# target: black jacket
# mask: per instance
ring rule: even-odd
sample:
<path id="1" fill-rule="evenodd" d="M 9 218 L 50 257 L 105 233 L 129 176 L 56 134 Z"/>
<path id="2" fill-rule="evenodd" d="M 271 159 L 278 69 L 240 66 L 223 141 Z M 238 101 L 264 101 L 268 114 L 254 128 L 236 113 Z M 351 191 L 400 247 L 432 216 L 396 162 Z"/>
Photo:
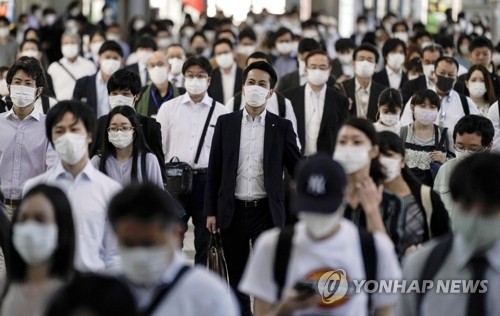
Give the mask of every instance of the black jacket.
<path id="1" fill-rule="evenodd" d="M 216 68 L 212 73 L 210 83 L 208 90 L 208 94 L 219 103 L 224 104 L 224 94 L 222 81 L 222 77 L 220 68 Z M 242 68 L 236 67 L 235 81 L 234 88 L 232 95 L 236 94 L 236 93 L 241 91 L 242 85 Z"/>
<path id="2" fill-rule="evenodd" d="M 73 99 L 81 101 L 89 106 L 94 112 L 97 116 L 97 101 L 96 74 L 92 75 L 83 77 L 77 80 L 75 86 L 73 93 Z"/>
<path id="3" fill-rule="evenodd" d="M 376 117 L 378 112 L 378 99 L 380 94 L 386 87 L 372 80 L 371 84 L 369 97 L 367 114 L 367 118 L 373 122 L 377 121 Z M 347 96 L 352 102 L 350 109 L 350 115 L 354 117 L 357 116 L 357 109 L 355 91 L 355 77 L 344 82 L 343 83 L 343 87 L 345 91 Z"/>
<path id="4" fill-rule="evenodd" d="M 390 87 L 390 84 L 387 71 L 385 67 L 382 71 L 375 73 L 373 77 L 373 81 L 377 82 L 386 87 Z M 401 80 L 400 85 L 397 89 L 401 89 L 404 83 L 408 81 L 407 73 L 403 71 Z"/>
<path id="5" fill-rule="evenodd" d="M 401 91 L 403 99 L 403 104 L 406 104 L 416 92 L 420 90 L 427 89 L 427 80 L 424 74 L 418 77 L 418 78 L 405 82 L 401 88 Z"/>

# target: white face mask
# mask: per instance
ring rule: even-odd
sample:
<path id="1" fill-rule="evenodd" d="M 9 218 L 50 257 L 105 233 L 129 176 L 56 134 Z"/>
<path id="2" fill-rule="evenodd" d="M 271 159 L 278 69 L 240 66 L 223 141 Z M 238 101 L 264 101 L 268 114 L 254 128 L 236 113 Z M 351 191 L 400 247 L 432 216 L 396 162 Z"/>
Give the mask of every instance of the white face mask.
<path id="1" fill-rule="evenodd" d="M 432 72 L 434 71 L 434 65 L 430 64 L 431 65 L 422 65 L 424 75 L 429 79 L 431 79 Z"/>
<path id="2" fill-rule="evenodd" d="M 115 33 L 107 33 L 106 35 L 106 39 L 112 41 L 119 42 L 121 40 L 120 35 L 119 35 Z"/>
<path id="3" fill-rule="evenodd" d="M 467 150 L 459 149 L 455 148 L 455 153 L 457 161 L 458 160 L 462 160 L 470 156 L 475 153 L 475 152 Z"/>
<path id="4" fill-rule="evenodd" d="M 294 47 L 292 43 L 290 42 L 279 42 L 281 43 L 276 43 L 276 49 L 280 55 L 281 54 L 284 55 L 289 54 L 293 51 Z"/>
<path id="5" fill-rule="evenodd" d="M 134 98 L 121 95 L 114 95 L 108 97 L 111 108 L 114 108 L 118 106 L 125 106 L 134 107 Z"/>
<path id="6" fill-rule="evenodd" d="M 182 71 L 182 67 L 184 63 L 184 60 L 179 58 L 171 58 L 167 60 L 170 65 L 170 71 L 173 75 L 177 75 L 181 73 Z"/>
<path id="7" fill-rule="evenodd" d="M 75 57 L 79 54 L 79 46 L 76 44 L 65 44 L 61 46 L 61 51 L 64 57 L 68 59 L 71 59 Z"/>
<path id="8" fill-rule="evenodd" d="M 396 158 L 387 157 L 380 155 L 379 160 L 381 164 L 384 168 L 384 172 L 386 176 L 384 182 L 387 183 L 391 182 L 398 177 L 401 173 L 401 160 Z"/>
<path id="9" fill-rule="evenodd" d="M 147 62 L 149 58 L 153 53 L 149 51 L 140 50 L 136 52 L 136 54 L 138 62 L 144 65 L 148 63 Z"/>
<path id="10" fill-rule="evenodd" d="M 120 60 L 112 59 L 103 59 L 101 63 L 101 71 L 105 74 L 109 76 L 110 76 L 115 72 L 120 69 L 121 65 L 121 64 Z"/>
<path id="11" fill-rule="evenodd" d="M 9 92 L 7 84 L 6 79 L 1 79 L 0 82 L 0 94 L 1 96 L 5 96 L 9 95 Z"/>
<path id="12" fill-rule="evenodd" d="M 13 245 L 26 264 L 34 266 L 44 263 L 52 256 L 57 247 L 58 233 L 58 227 L 54 224 L 45 224 L 37 222 L 33 220 L 28 220 L 28 221 L 16 223 L 13 226 Z"/>
<path id="13" fill-rule="evenodd" d="M 366 166 L 370 163 L 370 159 L 369 154 L 370 148 L 368 147 L 361 146 L 341 145 L 337 145 L 334 154 L 333 159 L 340 163 L 344 169 L 347 175 L 352 174 L 360 170 Z"/>
<path id="14" fill-rule="evenodd" d="M 307 72 L 307 78 L 309 83 L 317 86 L 325 84 L 328 80 L 330 73 L 328 70 L 322 70 L 318 69 L 312 70 L 308 69 Z"/>
<path id="15" fill-rule="evenodd" d="M 224 69 L 228 68 L 232 66 L 234 62 L 234 58 L 232 53 L 230 52 L 228 53 L 220 54 L 214 57 L 217 64 L 219 67 Z"/>
<path id="16" fill-rule="evenodd" d="M 375 64 L 365 60 L 366 61 L 355 61 L 355 72 L 357 76 L 363 78 L 367 78 L 372 77 L 375 71 Z"/>
<path id="17" fill-rule="evenodd" d="M 399 114 L 385 114 L 381 113 L 380 116 L 380 120 L 384 125 L 389 126 L 393 126 L 400 122 L 399 121 L 400 117 Z"/>
<path id="18" fill-rule="evenodd" d="M 90 44 L 89 47 L 91 52 L 94 56 L 98 56 L 99 50 L 102 45 L 105 42 L 103 41 L 98 41 L 100 42 L 95 42 Z"/>
<path id="19" fill-rule="evenodd" d="M 168 70 L 166 66 L 160 66 L 162 67 L 155 66 L 155 67 L 148 69 L 148 72 L 152 82 L 157 85 L 161 84 L 166 82 L 168 78 Z"/>
<path id="20" fill-rule="evenodd" d="M 248 56 L 255 52 L 256 48 L 255 45 L 239 45 L 237 48 L 237 52 L 240 54 Z"/>
<path id="21" fill-rule="evenodd" d="M 436 109 L 428 109 L 416 106 L 414 110 L 414 112 L 415 120 L 424 125 L 428 125 L 433 124 L 433 123 L 436 119 L 438 114 L 438 110 Z"/>
<path id="22" fill-rule="evenodd" d="M 485 251 L 495 244 L 500 238 L 500 219 L 500 215 L 497 214 L 493 216 L 483 216 L 460 210 L 457 210 L 453 215 L 453 231 L 457 234 L 463 235 L 467 247 L 475 253 Z"/>
<path id="23" fill-rule="evenodd" d="M 9 36 L 10 32 L 9 28 L 7 27 L 0 27 L 0 37 L 4 38 Z"/>
<path id="24" fill-rule="evenodd" d="M 131 144 L 132 144 L 134 137 L 134 131 L 132 130 L 130 131 L 124 131 L 108 132 L 108 138 L 110 142 L 114 146 L 119 149 L 121 149 L 125 148 Z"/>
<path id="25" fill-rule="evenodd" d="M 387 63 L 389 67 L 399 70 L 403 64 L 405 59 L 404 55 L 399 53 L 389 53 L 387 57 Z"/>
<path id="26" fill-rule="evenodd" d="M 487 92 L 486 87 L 484 82 L 470 82 L 468 88 L 470 96 L 478 98 L 484 96 L 485 93 Z"/>
<path id="27" fill-rule="evenodd" d="M 23 108 L 35 102 L 36 98 L 37 98 L 36 93 L 36 88 L 24 86 L 22 85 L 10 85 L 10 96 L 13 103 L 15 105 L 20 108 Z"/>
<path id="28" fill-rule="evenodd" d="M 393 32 L 393 37 L 396 38 L 397 38 L 406 43 L 408 42 L 408 34 L 405 32 L 395 32 L 394 34 Z"/>
<path id="29" fill-rule="evenodd" d="M 184 83 L 186 91 L 192 95 L 199 95 L 205 92 L 208 88 L 208 86 L 207 79 L 201 79 L 195 78 L 189 79 L 191 78 L 185 78 L 185 83 Z"/>
<path id="30" fill-rule="evenodd" d="M 122 265 L 123 271 L 128 280 L 137 285 L 144 286 L 151 286 L 161 281 L 163 275 L 169 266 L 174 253 L 165 246 L 158 246 L 156 247 L 144 247 L 126 248 L 122 247 L 118 249 L 122 259 Z"/>
<path id="31" fill-rule="evenodd" d="M 167 37 L 168 38 L 161 38 L 157 40 L 157 43 L 158 47 L 163 48 L 167 48 L 171 43 L 172 45 L 173 41 L 171 38 Z"/>
<path id="32" fill-rule="evenodd" d="M 298 215 L 300 221 L 304 222 L 306 227 L 307 231 L 313 238 L 318 239 L 324 238 L 331 234 L 340 223 L 343 217 L 345 205 L 341 205 L 338 210 L 333 213 L 329 214 L 316 213 L 312 212 L 300 212 Z"/>
<path id="33" fill-rule="evenodd" d="M 266 89 L 262 87 L 255 85 L 247 85 L 243 87 L 243 94 L 246 105 L 247 104 L 252 107 L 258 107 L 266 103 L 268 94 L 269 94 L 269 90 Z"/>
<path id="34" fill-rule="evenodd" d="M 88 148 L 87 139 L 87 135 L 85 135 L 74 133 L 65 133 L 65 134 L 54 140 L 54 147 L 60 159 L 70 165 L 74 165 L 83 159 L 83 157 L 87 154 Z"/>
<path id="35" fill-rule="evenodd" d="M 353 58 L 352 59 L 352 54 L 338 54 L 337 56 L 339 60 L 342 65 L 348 65 L 352 64 Z"/>
<path id="36" fill-rule="evenodd" d="M 37 58 L 39 54 L 39 50 L 29 49 L 27 50 L 23 50 L 25 51 L 21 52 L 21 56 L 26 57 L 30 57 Z"/>

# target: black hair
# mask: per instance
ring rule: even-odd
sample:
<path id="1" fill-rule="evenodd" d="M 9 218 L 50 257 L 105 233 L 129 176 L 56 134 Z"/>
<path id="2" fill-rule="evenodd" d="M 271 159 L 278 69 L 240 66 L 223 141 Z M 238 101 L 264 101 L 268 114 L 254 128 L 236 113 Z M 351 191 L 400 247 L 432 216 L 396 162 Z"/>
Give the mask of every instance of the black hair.
<path id="1" fill-rule="evenodd" d="M 225 38 L 223 38 L 215 41 L 213 45 L 213 52 L 215 52 L 216 45 L 217 46 L 222 44 L 226 44 L 231 48 L 229 49 L 233 50 L 234 46 L 232 42 L 229 40 Z"/>
<path id="2" fill-rule="evenodd" d="M 28 57 L 24 56 L 15 61 L 13 65 L 10 68 L 7 74 L 6 80 L 7 84 L 11 84 L 14 76 L 17 72 L 22 71 L 29 75 L 35 82 L 37 88 L 41 87 L 45 89 L 46 87 L 46 78 L 45 73 L 40 63 L 36 58 L 32 57 Z"/>
<path id="3" fill-rule="evenodd" d="M 269 55 L 265 53 L 260 51 L 257 51 L 249 55 L 246 61 L 246 64 L 248 64 L 248 60 L 252 58 L 255 59 L 264 59 L 270 64 L 272 64 L 272 59 Z"/>
<path id="4" fill-rule="evenodd" d="M 55 224 L 58 230 L 57 246 L 54 252 L 51 256 L 51 266 L 49 270 L 49 276 L 57 278 L 66 281 L 70 279 L 74 271 L 75 239 L 75 231 L 71 205 L 65 193 L 57 187 L 41 184 L 29 190 L 22 199 L 21 203 L 14 212 L 11 227 L 19 223 L 19 214 L 23 204 L 27 200 L 36 195 L 43 195 L 50 203 L 53 209 L 54 213 Z M 7 281 L 10 285 L 13 282 L 26 282 L 27 265 L 19 254 L 12 241 L 13 229 L 11 228 L 10 232 L 9 245 L 6 251 L 8 259 L 6 262 L 7 268 Z"/>
<path id="5" fill-rule="evenodd" d="M 100 36 L 106 40 L 106 36 L 104 32 L 100 29 L 96 28 L 98 29 L 91 30 L 93 31 L 89 34 L 89 41 L 91 41 L 92 40 L 94 36 L 98 35 Z"/>
<path id="6" fill-rule="evenodd" d="M 461 203 L 464 209 L 468 209 L 474 205 L 481 207 L 485 216 L 492 214 L 497 214 L 500 207 L 500 195 L 497 193 L 500 186 L 500 155 L 495 153 L 478 153 L 465 158 L 463 161 L 459 162 L 451 175 L 449 183 L 451 194 L 454 201 Z"/>
<path id="7" fill-rule="evenodd" d="M 437 44 L 432 44 L 427 46 L 422 49 L 422 53 L 421 55 L 423 56 L 425 52 L 429 51 L 429 52 L 433 53 L 434 52 L 439 52 L 440 56 L 443 56 L 444 52 L 443 53 L 443 48 L 441 45 Z"/>
<path id="8" fill-rule="evenodd" d="M 353 60 L 355 60 L 358 52 L 363 51 L 368 51 L 374 54 L 375 56 L 375 64 L 377 64 L 379 60 L 379 56 L 378 49 L 374 46 L 365 42 L 354 49 L 353 56 Z"/>
<path id="9" fill-rule="evenodd" d="M 194 66 L 198 66 L 204 70 L 208 75 L 210 77 L 212 73 L 212 67 L 208 59 L 203 56 L 190 56 L 184 63 L 182 67 L 182 73 L 184 76 L 186 72 L 190 67 Z"/>
<path id="10" fill-rule="evenodd" d="M 289 34 L 293 36 L 293 32 L 289 29 L 285 27 L 280 27 L 274 34 L 273 38 L 275 43 L 277 39 L 278 38 L 286 34 Z"/>
<path id="11" fill-rule="evenodd" d="M 461 34 L 460 34 L 457 40 L 457 47 L 456 45 L 459 54 L 462 55 L 462 52 L 460 50 L 460 46 L 461 46 L 463 41 L 468 40 L 470 45 L 471 40 L 472 42 L 472 37 L 466 34 L 467 33 L 463 33 Z M 469 49 L 469 48 L 470 47 L 466 48 Z"/>
<path id="12" fill-rule="evenodd" d="M 423 37 L 429 37 L 432 41 L 433 37 L 432 34 L 425 30 L 420 30 L 415 33 L 414 38 L 415 42 L 419 41 L 417 40 Z"/>
<path id="13" fill-rule="evenodd" d="M 385 155 L 389 154 L 389 151 L 392 151 L 396 153 L 401 155 L 404 160 L 405 154 L 405 148 L 404 141 L 396 134 L 392 132 L 388 131 L 383 131 L 378 133 L 379 137 L 379 149 L 381 154 Z"/>
<path id="14" fill-rule="evenodd" d="M 453 131 L 453 139 L 455 143 L 457 134 L 462 135 L 466 133 L 469 134 L 475 134 L 481 137 L 481 142 L 482 146 L 489 146 L 493 140 L 494 134 L 494 128 L 492 123 L 489 119 L 479 115 L 466 115 L 461 118 L 456 124 Z"/>
<path id="15" fill-rule="evenodd" d="M 101 46 L 98 52 L 98 55 L 100 55 L 107 51 L 111 51 L 115 52 L 121 56 L 123 59 L 123 51 L 121 47 L 117 42 L 110 40 L 106 40 Z"/>
<path id="16" fill-rule="evenodd" d="M 154 51 L 156 51 L 158 48 L 155 40 L 149 36 L 142 36 L 137 39 L 134 47 L 134 51 L 135 51 L 139 48 L 149 48 L 153 50 Z"/>
<path id="17" fill-rule="evenodd" d="M 337 52 L 346 50 L 353 49 L 356 47 L 353 42 L 350 38 L 339 38 L 335 43 L 335 49 Z"/>
<path id="18" fill-rule="evenodd" d="M 11 67 L 4 66 L 0 66 L 0 74 L 4 72 L 9 70 L 10 68 Z"/>
<path id="19" fill-rule="evenodd" d="M 274 69 L 269 63 L 262 61 L 259 61 L 252 63 L 246 67 L 243 71 L 243 84 L 245 83 L 249 72 L 254 69 L 258 69 L 263 71 L 269 74 L 270 78 L 270 87 L 272 90 L 275 86 L 277 81 L 277 75 Z"/>
<path id="20" fill-rule="evenodd" d="M 10 25 L 10 21 L 7 17 L 3 16 L 0 16 L 0 22 L 4 22 L 8 27 Z"/>
<path id="21" fill-rule="evenodd" d="M 444 48 L 442 49 L 450 48 L 455 49 L 453 39 L 451 36 L 436 36 L 435 40 L 433 41 L 437 44 L 441 45 Z"/>
<path id="22" fill-rule="evenodd" d="M 434 63 L 436 69 L 438 65 L 438 64 L 442 62 L 446 62 L 446 63 L 455 65 L 458 73 L 459 66 L 458 62 L 452 57 L 446 56 L 441 56 Z"/>
<path id="23" fill-rule="evenodd" d="M 110 127 L 111 121 L 115 115 L 120 114 L 127 118 L 130 122 L 134 132 L 134 137 L 132 145 L 132 160 L 131 181 L 138 181 L 137 164 L 141 154 L 145 154 L 151 152 L 146 143 L 141 125 L 136 112 L 132 107 L 124 105 L 126 106 L 118 106 L 114 108 L 108 113 L 106 121 L 106 129 Z M 105 133 L 103 142 L 100 149 L 101 155 L 99 165 L 99 170 L 105 174 L 107 174 L 106 167 L 106 162 L 110 155 L 116 156 L 116 148 L 110 143 L 108 133 Z M 143 179 L 145 182 L 147 179 Z"/>
<path id="24" fill-rule="evenodd" d="M 39 30 L 32 27 L 27 28 L 24 32 L 23 39 L 24 40 L 26 40 L 26 37 L 29 32 L 34 31 L 36 33 L 37 39 L 38 40 L 40 40 L 41 36 L 40 38 L 40 32 Z"/>
<path id="25" fill-rule="evenodd" d="M 220 39 L 219 36 L 224 33 L 230 33 L 235 41 L 237 38 L 236 34 L 231 30 L 227 29 L 223 29 L 223 30 L 218 31 L 216 35 L 215 39 Z M 232 41 L 231 44 L 232 42 L 234 46 L 234 44 Z"/>
<path id="26" fill-rule="evenodd" d="M 380 141 L 379 136 L 374 127 L 373 123 L 365 119 L 354 117 L 347 120 L 343 125 L 350 126 L 361 131 L 370 141 L 373 146 L 379 146 Z M 370 176 L 376 184 L 381 184 L 386 177 L 378 156 L 371 159 L 370 170 Z"/>
<path id="27" fill-rule="evenodd" d="M 332 62 L 327 52 L 321 49 L 316 49 L 318 50 L 314 50 L 308 53 L 305 59 L 306 66 L 308 64 L 308 60 L 312 57 L 316 55 L 320 55 L 325 56 L 328 61 L 328 66 L 330 67 L 332 66 Z"/>
<path id="28" fill-rule="evenodd" d="M 397 26 L 401 26 L 401 25 L 405 27 L 405 32 L 408 32 L 409 30 L 408 24 L 406 22 L 402 21 L 397 21 L 399 22 L 394 23 L 392 26 L 391 32 L 394 33 L 395 33 L 397 28 L 399 27 Z"/>
<path id="29" fill-rule="evenodd" d="M 89 106 L 85 103 L 75 100 L 65 100 L 59 102 L 52 107 L 47 113 L 45 125 L 46 125 L 46 134 L 47 138 L 53 146 L 52 133 L 52 129 L 56 124 L 60 122 L 64 115 L 69 112 L 75 117 L 75 121 L 81 120 L 84 125 L 88 135 L 93 137 L 95 132 L 96 120 L 95 114 Z"/>
<path id="30" fill-rule="evenodd" d="M 493 83 L 491 76 L 487 68 L 482 65 L 478 64 L 477 65 L 473 65 L 469 68 L 467 73 L 465 75 L 465 81 L 469 81 L 470 77 L 471 77 L 473 72 L 478 71 L 482 73 L 484 81 L 485 86 L 487 91 L 485 95 L 484 94 L 484 99 L 489 103 L 487 104 L 491 105 L 498 100 Z"/>
<path id="31" fill-rule="evenodd" d="M 21 53 L 23 48 L 26 43 L 30 43 L 35 44 L 39 52 L 42 52 L 42 48 L 40 42 L 36 40 L 30 39 L 25 39 L 19 46 L 19 50 Z"/>
<path id="32" fill-rule="evenodd" d="M 142 222 L 153 222 L 158 223 L 161 227 L 166 228 L 170 225 L 176 223 L 179 218 L 177 214 L 177 205 L 174 199 L 166 192 L 154 184 L 145 182 L 146 183 L 134 183 L 127 186 L 110 201 L 108 209 L 108 219 L 115 230 L 119 222 L 124 219 L 133 219 Z"/>
<path id="33" fill-rule="evenodd" d="M 398 89 L 388 88 L 387 88 L 383 90 L 379 96 L 378 101 L 378 106 L 380 109 L 380 106 L 385 105 L 388 107 L 389 112 L 394 113 L 398 112 L 396 110 L 397 108 L 402 109 L 403 105 L 403 101 L 401 93 Z"/>
<path id="34" fill-rule="evenodd" d="M 84 311 L 92 315 L 101 316 L 110 315 L 133 316 L 138 315 L 137 308 L 134 297 L 129 288 L 121 281 L 114 277 L 88 273 L 86 274 L 77 275 L 73 280 L 58 291 L 56 293 L 49 303 L 45 312 L 44 316 L 76 315 L 78 313 Z"/>
<path id="35" fill-rule="evenodd" d="M 384 60 L 385 61 L 386 61 L 388 54 L 395 50 L 400 45 L 403 49 L 403 54 L 406 56 L 407 47 L 405 43 L 401 40 L 397 38 L 389 38 L 384 44 L 382 49 L 382 53 Z"/>
<path id="36" fill-rule="evenodd" d="M 441 101 L 437 93 L 432 90 L 428 89 L 423 89 L 415 92 L 411 99 L 411 105 L 417 105 L 424 104 L 426 100 L 431 104 L 436 106 L 439 111 L 441 105 Z"/>
<path id="37" fill-rule="evenodd" d="M 481 36 L 480 36 L 473 39 L 472 40 L 469 45 L 469 52 L 472 52 L 474 49 L 479 48 L 485 47 L 487 48 L 493 53 L 495 50 L 493 43 L 488 38 Z"/>
<path id="38" fill-rule="evenodd" d="M 203 32 L 198 31 L 194 33 L 193 34 L 190 39 L 190 42 L 188 43 L 192 44 L 194 39 L 199 36 L 203 38 L 206 43 L 207 41 L 207 39 Z"/>
<path id="39" fill-rule="evenodd" d="M 43 9 L 42 13 L 44 17 L 45 16 L 51 14 L 56 14 L 56 11 L 52 8 L 50 7 L 46 7 L 48 8 Z"/>
<path id="40" fill-rule="evenodd" d="M 362 15 L 361 15 L 357 17 L 356 22 L 356 23 L 363 22 L 361 21 L 367 22 L 368 20 L 366 16 Z"/>
<path id="41" fill-rule="evenodd" d="M 249 38 L 253 41 L 257 41 L 257 39 L 256 35 L 254 31 L 251 27 L 247 27 L 240 31 L 240 32 L 238 36 L 238 39 L 241 43 L 241 40 L 245 38 Z"/>
<path id="42" fill-rule="evenodd" d="M 121 90 L 129 90 L 135 96 L 139 95 L 141 91 L 141 86 L 142 88 L 140 77 L 138 73 L 129 69 L 119 69 L 111 75 L 107 83 L 107 90 L 109 95 L 112 91 Z"/>
<path id="43" fill-rule="evenodd" d="M 414 70 L 420 73 L 424 72 L 423 71 L 422 63 L 420 58 L 416 57 L 412 59 L 408 62 L 407 72 L 408 71 Z"/>
<path id="44" fill-rule="evenodd" d="M 313 52 L 311 51 L 321 50 L 321 45 L 319 42 L 312 38 L 304 38 L 300 40 L 298 47 L 298 52 L 299 54 Z"/>

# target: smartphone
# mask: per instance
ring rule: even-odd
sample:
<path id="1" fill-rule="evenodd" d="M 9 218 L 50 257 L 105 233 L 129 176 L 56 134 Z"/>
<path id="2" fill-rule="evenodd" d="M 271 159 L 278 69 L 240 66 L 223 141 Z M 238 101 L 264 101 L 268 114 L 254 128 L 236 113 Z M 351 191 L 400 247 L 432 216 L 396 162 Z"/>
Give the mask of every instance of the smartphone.
<path id="1" fill-rule="evenodd" d="M 295 283 L 294 288 L 297 292 L 299 298 L 307 298 L 312 296 L 317 293 L 317 286 L 316 282 L 310 281 L 297 281 L 299 282 Z"/>

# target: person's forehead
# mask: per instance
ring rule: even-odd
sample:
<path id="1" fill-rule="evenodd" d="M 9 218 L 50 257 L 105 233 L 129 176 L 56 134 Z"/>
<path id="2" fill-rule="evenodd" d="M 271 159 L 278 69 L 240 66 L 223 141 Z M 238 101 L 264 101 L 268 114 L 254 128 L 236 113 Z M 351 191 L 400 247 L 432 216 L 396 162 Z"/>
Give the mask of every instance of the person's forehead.
<path id="1" fill-rule="evenodd" d="M 444 60 L 442 61 L 440 61 L 436 66 L 436 70 L 454 71 L 458 70 L 457 69 L 456 65 L 452 62 L 451 62 Z"/>
<path id="2" fill-rule="evenodd" d="M 252 79 L 257 81 L 264 80 L 269 82 L 270 80 L 270 75 L 266 72 L 260 69 L 253 69 L 249 71 L 247 76 L 247 80 Z"/>
<path id="3" fill-rule="evenodd" d="M 186 70 L 186 72 L 199 73 L 206 73 L 206 71 L 198 65 L 191 65 L 193 66 L 189 66 Z"/>
<path id="4" fill-rule="evenodd" d="M 35 43 L 27 42 L 22 46 L 22 50 L 38 50 L 38 48 L 36 44 Z"/>
<path id="5" fill-rule="evenodd" d="M 315 54 L 307 59 L 308 63 L 317 63 L 328 64 L 329 62 L 329 57 L 325 55 L 321 54 Z"/>
<path id="6" fill-rule="evenodd" d="M 54 124 L 55 127 L 60 126 L 70 126 L 83 125 L 83 123 L 81 119 L 76 117 L 73 113 L 68 111 L 64 113 L 59 121 Z"/>
<path id="7" fill-rule="evenodd" d="M 368 50 L 361 50 L 357 52 L 357 57 L 360 57 L 361 56 L 369 58 L 369 57 L 374 58 L 376 57 L 374 53 Z"/>
<path id="8" fill-rule="evenodd" d="M 225 43 L 221 43 L 217 45 L 216 45 L 214 49 L 215 50 L 220 51 L 227 50 L 231 50 L 231 48 L 229 44 Z"/>
<path id="9" fill-rule="evenodd" d="M 177 46 L 173 46 L 169 48 L 168 48 L 166 52 L 167 55 L 180 55 L 184 54 L 184 50 L 181 47 Z"/>
<path id="10" fill-rule="evenodd" d="M 13 79 L 17 78 L 18 79 L 22 79 L 27 80 L 25 79 L 30 79 L 34 80 L 30 74 L 25 71 L 21 69 L 17 71 L 16 71 L 13 76 Z"/>

